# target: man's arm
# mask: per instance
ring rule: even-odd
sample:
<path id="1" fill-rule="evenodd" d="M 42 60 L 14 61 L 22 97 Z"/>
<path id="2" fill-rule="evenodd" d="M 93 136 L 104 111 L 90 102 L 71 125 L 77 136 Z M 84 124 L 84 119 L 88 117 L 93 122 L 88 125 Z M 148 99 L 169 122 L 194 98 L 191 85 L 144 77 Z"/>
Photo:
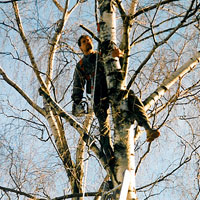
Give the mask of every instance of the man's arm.
<path id="1" fill-rule="evenodd" d="M 72 95 L 71 97 L 73 101 L 72 110 L 72 114 L 77 117 L 80 117 L 85 114 L 85 111 L 84 106 L 81 102 L 83 97 L 83 95 L 85 84 L 85 77 L 83 73 L 84 72 L 80 70 L 80 63 L 78 63 L 75 69 L 74 73 L 74 77 L 73 88 Z"/>
<path id="2" fill-rule="evenodd" d="M 77 65 L 74 72 L 74 76 L 73 79 L 74 77 L 73 88 L 72 95 L 71 97 L 73 101 L 77 104 L 79 104 L 81 101 L 83 97 L 83 95 L 85 84 L 85 79 L 83 73 L 79 69 L 80 67 L 78 63 Z"/>

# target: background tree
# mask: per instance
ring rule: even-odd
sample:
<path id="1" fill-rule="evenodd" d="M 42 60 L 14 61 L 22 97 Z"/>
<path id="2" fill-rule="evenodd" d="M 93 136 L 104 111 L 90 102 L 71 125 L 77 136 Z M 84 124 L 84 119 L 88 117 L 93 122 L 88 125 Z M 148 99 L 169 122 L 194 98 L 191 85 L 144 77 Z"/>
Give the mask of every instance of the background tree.
<path id="1" fill-rule="evenodd" d="M 98 191 L 105 192 L 107 185 L 101 184 L 111 178 L 114 185 L 120 184 L 121 180 L 116 182 L 113 177 L 113 167 L 100 152 L 98 126 L 95 119 L 89 118 L 74 119 L 70 114 L 71 110 L 71 104 L 70 99 L 74 67 L 81 57 L 76 42 L 81 33 L 85 31 L 79 27 L 81 23 L 97 36 L 96 27 L 103 13 L 101 5 L 107 2 L 79 1 L 38 1 L 24 1 L 0 4 L 0 21 L 1 91 L 0 102 L 1 120 L 0 145 L 1 161 L 0 180 L 1 198 L 10 199 L 19 198 L 56 199 L 75 198 L 79 193 L 82 199 L 87 195 L 93 195 L 97 193 L 85 193 Z M 124 52 L 125 59 L 121 70 L 123 79 L 119 87 L 126 85 L 144 100 L 167 78 L 190 58 L 199 49 L 199 0 L 181 1 L 174 0 L 158 1 L 108 1 L 111 11 L 116 10 L 116 16 L 113 20 L 116 24 L 116 43 Z M 173 85 L 159 101 L 147 111 L 153 125 L 161 130 L 162 136 L 151 144 L 146 143 L 145 133 L 135 142 L 136 182 L 138 199 L 198 199 L 199 193 L 199 103 L 199 70 L 197 66 L 193 71 Z M 101 25 L 100 39 L 105 41 L 106 37 L 103 33 Z M 116 141 L 114 132 L 120 131 L 114 125 L 113 137 L 114 145 Z M 126 124 L 127 118 L 123 118 L 122 128 Z M 112 106 L 112 112 L 117 110 Z"/>

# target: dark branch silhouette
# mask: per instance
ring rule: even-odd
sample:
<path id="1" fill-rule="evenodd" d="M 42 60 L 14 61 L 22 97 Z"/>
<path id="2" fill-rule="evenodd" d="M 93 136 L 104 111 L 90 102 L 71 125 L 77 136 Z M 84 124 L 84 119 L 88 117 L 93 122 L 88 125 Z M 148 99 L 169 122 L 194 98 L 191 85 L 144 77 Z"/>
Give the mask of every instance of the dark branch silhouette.
<path id="1" fill-rule="evenodd" d="M 11 0 L 9 1 L 0 1 L 0 3 L 11 3 L 17 1 L 21 1 L 19 0 Z"/>

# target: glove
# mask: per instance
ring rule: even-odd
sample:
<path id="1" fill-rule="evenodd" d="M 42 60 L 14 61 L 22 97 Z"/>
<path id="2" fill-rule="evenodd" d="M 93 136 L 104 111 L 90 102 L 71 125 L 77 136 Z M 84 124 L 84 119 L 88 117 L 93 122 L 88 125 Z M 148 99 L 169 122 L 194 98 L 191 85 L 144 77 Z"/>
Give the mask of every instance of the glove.
<path id="1" fill-rule="evenodd" d="M 76 117 L 82 117 L 85 113 L 84 105 L 80 103 L 78 104 L 77 104 L 74 102 L 72 106 L 72 114 Z"/>

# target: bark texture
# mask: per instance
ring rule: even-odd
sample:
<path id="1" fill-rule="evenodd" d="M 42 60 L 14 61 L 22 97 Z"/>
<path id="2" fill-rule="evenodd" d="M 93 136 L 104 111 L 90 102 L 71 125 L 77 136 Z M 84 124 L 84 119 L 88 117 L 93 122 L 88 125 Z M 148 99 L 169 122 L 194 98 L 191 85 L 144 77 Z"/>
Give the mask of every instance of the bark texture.
<path id="1" fill-rule="evenodd" d="M 114 124 L 114 153 L 115 161 L 114 166 L 110 166 L 113 173 L 112 180 L 115 186 L 116 186 L 122 183 L 125 170 L 135 171 L 134 156 L 134 139 L 133 133 L 131 128 L 134 121 L 129 120 L 127 104 L 127 96 L 123 97 L 121 93 L 124 88 L 125 84 L 125 77 L 119 62 L 119 58 L 113 58 L 111 54 L 116 45 L 116 29 L 115 8 L 112 0 L 108 0 L 106 1 L 99 1 L 99 6 L 101 18 L 100 23 L 100 28 L 101 48 L 103 56 L 104 65 L 106 73 L 109 96 L 111 104 L 112 112 L 112 116 Z M 136 199 L 135 186 L 134 181 L 132 181 L 129 188 L 128 199 Z M 116 195 L 117 200 L 120 195 Z M 135 176 L 130 179 L 134 180 Z"/>

